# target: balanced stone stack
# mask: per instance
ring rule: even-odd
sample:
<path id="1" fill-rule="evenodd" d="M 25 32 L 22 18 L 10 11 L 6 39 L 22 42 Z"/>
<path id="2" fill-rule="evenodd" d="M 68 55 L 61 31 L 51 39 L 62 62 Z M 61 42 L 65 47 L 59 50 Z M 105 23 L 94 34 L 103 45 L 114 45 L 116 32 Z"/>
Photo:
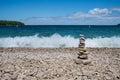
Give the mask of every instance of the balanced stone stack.
<path id="1" fill-rule="evenodd" d="M 86 51 L 85 44 L 85 40 L 84 35 L 80 35 L 80 37 L 79 42 L 80 40 L 79 44 L 79 48 L 78 59 L 76 61 L 77 64 L 84 63 L 82 64 L 86 64 L 90 63 L 88 59 L 88 54 L 90 54 Z"/>
<path id="2" fill-rule="evenodd" d="M 80 40 L 79 45 L 79 49 L 78 58 L 81 59 L 88 59 L 88 55 L 87 57 L 88 54 L 85 47 L 85 40 L 84 35 L 80 35 L 80 39 L 79 42 Z"/>

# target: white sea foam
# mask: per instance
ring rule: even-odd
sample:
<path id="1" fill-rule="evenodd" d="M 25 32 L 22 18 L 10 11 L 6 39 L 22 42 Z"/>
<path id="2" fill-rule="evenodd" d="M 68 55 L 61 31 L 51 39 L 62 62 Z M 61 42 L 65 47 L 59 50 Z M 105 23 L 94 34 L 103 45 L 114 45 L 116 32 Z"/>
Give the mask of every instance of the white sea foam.
<path id="1" fill-rule="evenodd" d="M 66 47 L 78 47 L 79 41 L 79 39 L 77 38 L 75 38 L 71 36 L 62 36 L 58 34 L 55 34 L 49 37 L 39 37 L 38 35 L 30 36 L 19 37 L 19 36 L 12 38 L 14 37 L 0 38 L 0 47 L 25 47 L 40 48 L 51 48 Z M 86 41 L 86 47 L 116 47 L 120 48 L 120 37 L 114 37 L 106 38 L 108 37 L 103 38 L 99 37 L 97 38 L 91 38 L 93 39 L 87 38 Z"/>

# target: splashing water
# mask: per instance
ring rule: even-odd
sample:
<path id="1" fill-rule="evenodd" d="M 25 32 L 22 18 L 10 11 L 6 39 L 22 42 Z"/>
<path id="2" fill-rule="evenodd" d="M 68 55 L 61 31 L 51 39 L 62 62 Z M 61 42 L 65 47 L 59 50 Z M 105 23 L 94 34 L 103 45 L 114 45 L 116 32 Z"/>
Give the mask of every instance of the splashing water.
<path id="1" fill-rule="evenodd" d="M 39 37 L 37 34 L 33 36 L 26 36 L 22 37 L 16 36 L 18 37 L 12 37 L 0 38 L 0 47 L 24 47 L 39 48 L 52 48 L 67 47 L 78 47 L 79 41 L 79 39 L 77 38 L 75 38 L 69 35 L 67 36 L 62 36 L 58 34 L 52 34 L 54 35 L 47 37 L 43 37 L 45 36 Z M 119 49 L 120 45 L 120 37 L 116 37 L 115 36 L 108 38 L 109 37 L 102 38 L 100 37 L 94 38 L 90 39 L 92 38 L 87 38 L 86 41 L 86 47 L 118 47 Z"/>

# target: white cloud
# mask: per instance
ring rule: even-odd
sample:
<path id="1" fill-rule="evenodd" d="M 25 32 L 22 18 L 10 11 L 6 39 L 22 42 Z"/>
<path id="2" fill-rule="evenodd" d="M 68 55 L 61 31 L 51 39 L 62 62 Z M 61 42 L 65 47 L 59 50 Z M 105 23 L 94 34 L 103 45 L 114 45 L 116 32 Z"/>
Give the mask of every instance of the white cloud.
<path id="1" fill-rule="evenodd" d="M 101 18 L 102 16 L 106 16 L 110 14 L 112 12 L 110 11 L 106 8 L 101 9 L 97 8 L 95 8 L 93 9 L 88 11 L 87 13 L 79 12 L 74 13 L 68 16 L 68 18 L 75 18 L 73 19 L 78 18 L 84 18 L 89 17 L 93 18 L 93 17 L 97 18 Z"/>
<path id="2" fill-rule="evenodd" d="M 45 25 L 53 25 L 58 24 L 56 25 L 62 24 L 62 25 L 66 24 L 66 25 L 70 24 L 69 25 L 73 24 L 78 25 L 76 24 L 81 25 L 82 25 L 86 24 L 84 25 L 93 24 L 118 24 L 120 20 L 120 15 L 115 16 L 110 14 L 112 14 L 112 11 L 108 10 L 110 9 L 105 8 L 101 9 L 99 8 L 95 8 L 93 9 L 88 11 L 87 13 L 83 12 L 79 12 L 73 13 L 67 16 L 57 17 L 38 17 L 28 18 L 22 21 L 25 22 L 27 24 L 33 24 L 40 25 L 38 24 Z M 116 10 L 120 10 L 118 9 L 113 9 Z"/>
<path id="3" fill-rule="evenodd" d="M 116 11 L 120 11 L 120 8 L 114 8 L 111 10 Z"/>
<path id="4" fill-rule="evenodd" d="M 50 24 L 54 23 L 54 19 L 51 17 L 30 17 L 32 18 L 28 18 L 21 21 L 25 22 L 27 24 L 31 25 L 35 24 L 36 25 L 43 24 L 47 24 L 52 23 Z"/>
<path id="5" fill-rule="evenodd" d="M 87 13 L 80 12 L 76 12 L 76 13 L 71 14 L 68 16 L 67 17 L 71 19 L 79 18 L 92 17 L 94 16 Z"/>
<path id="6" fill-rule="evenodd" d="M 101 9 L 99 8 L 94 8 L 94 9 L 89 11 L 88 13 L 92 15 L 99 15 L 104 16 L 109 14 L 110 13 L 112 12 L 110 11 L 106 8 Z"/>

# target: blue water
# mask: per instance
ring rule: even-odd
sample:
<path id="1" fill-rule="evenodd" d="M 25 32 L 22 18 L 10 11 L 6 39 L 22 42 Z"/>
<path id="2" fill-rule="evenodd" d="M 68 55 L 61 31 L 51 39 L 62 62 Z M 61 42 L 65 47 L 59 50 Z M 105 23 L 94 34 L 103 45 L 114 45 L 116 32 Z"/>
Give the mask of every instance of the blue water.
<path id="1" fill-rule="evenodd" d="M 0 47 L 37 47 L 35 48 L 44 47 L 77 47 L 77 46 L 79 43 L 79 35 L 81 34 L 85 35 L 86 39 L 86 45 L 89 47 L 120 47 L 120 43 L 118 43 L 120 38 L 120 26 L 112 25 L 78 25 L 28 25 L 24 26 L 0 26 Z M 94 45 L 93 45 L 89 43 L 94 42 Z M 106 42 L 103 41 L 107 40 L 107 45 Z M 59 45 L 56 43 L 60 43 Z M 108 41 L 109 41 L 111 42 L 108 43 Z M 59 42 L 57 41 L 60 40 Z M 72 40 L 73 39 L 75 40 Z M 102 44 L 99 44 L 100 43 Z"/>

